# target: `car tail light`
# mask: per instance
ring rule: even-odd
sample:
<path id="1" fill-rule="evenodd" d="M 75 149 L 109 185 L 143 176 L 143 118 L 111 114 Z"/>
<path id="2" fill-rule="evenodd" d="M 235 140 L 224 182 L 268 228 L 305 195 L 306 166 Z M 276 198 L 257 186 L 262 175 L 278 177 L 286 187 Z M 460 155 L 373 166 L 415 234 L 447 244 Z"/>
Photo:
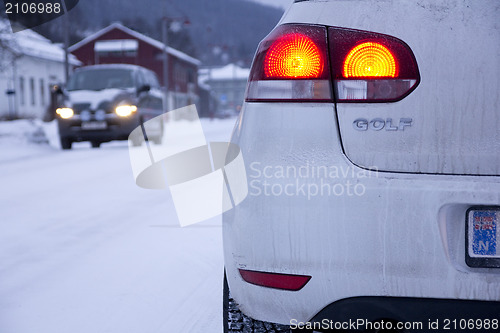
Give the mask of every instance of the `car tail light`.
<path id="1" fill-rule="evenodd" d="M 336 101 L 340 103 L 345 102 L 393 102 L 401 100 L 412 92 L 418 85 L 420 81 L 418 66 L 412 51 L 406 43 L 392 36 L 363 31 L 340 28 L 328 28 L 330 56 Z"/>
<path id="2" fill-rule="evenodd" d="M 311 276 L 296 275 L 273 273 L 247 270 L 239 269 L 240 274 L 244 281 L 251 284 L 262 286 L 270 288 L 294 291 L 297 291 L 301 289 L 308 283 L 311 278 Z"/>
<path id="3" fill-rule="evenodd" d="M 295 79 L 299 78 L 310 79 L 316 79 L 320 77 L 324 69 L 324 62 L 321 50 L 318 47 L 308 36 L 298 33 L 290 33 L 278 38 L 270 47 L 266 53 L 264 61 L 264 69 L 266 78 L 290 78 Z"/>
<path id="4" fill-rule="evenodd" d="M 341 28 L 330 27 L 327 34 L 327 28 L 322 26 L 287 24 L 278 27 L 262 41 L 257 52 L 250 75 L 246 98 L 247 101 L 299 101 L 348 103 L 353 102 L 371 103 L 378 102 L 396 102 L 406 97 L 417 87 L 420 81 L 418 66 L 412 51 L 406 43 L 394 37 L 377 33 Z"/>
<path id="5" fill-rule="evenodd" d="M 329 79 L 330 75 L 328 66 L 327 31 L 325 27 L 305 25 L 282 25 L 276 29 L 260 43 L 250 75 L 246 101 L 282 101 L 291 100 L 332 101 L 332 91 Z"/>
<path id="6" fill-rule="evenodd" d="M 343 77 L 347 78 L 352 77 L 370 78 L 379 77 L 389 77 L 393 78 L 397 76 L 398 67 L 393 54 L 386 47 L 381 44 L 372 42 L 365 42 L 354 47 L 347 56 L 344 62 Z"/>

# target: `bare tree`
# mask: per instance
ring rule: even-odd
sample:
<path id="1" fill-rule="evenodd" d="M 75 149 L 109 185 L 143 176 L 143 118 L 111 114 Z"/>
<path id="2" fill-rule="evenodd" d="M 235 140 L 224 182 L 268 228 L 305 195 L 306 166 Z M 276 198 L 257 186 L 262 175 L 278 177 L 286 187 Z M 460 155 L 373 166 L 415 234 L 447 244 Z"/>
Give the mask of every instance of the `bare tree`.
<path id="1" fill-rule="evenodd" d="M 18 44 L 7 20 L 0 18 L 0 78 L 7 79 L 7 89 L 4 94 L 7 94 L 9 105 L 7 119 L 13 119 L 16 117 L 17 109 L 15 98 L 14 99 L 16 80 L 15 82 L 16 64 L 16 60 L 22 56 L 21 50 Z M 0 91 L 2 96 L 5 92 Z"/>
<path id="2" fill-rule="evenodd" d="M 19 47 L 16 42 L 13 34 L 9 25 L 8 21 L 0 19 L 0 72 L 3 72 L 8 69 L 12 66 L 14 61 L 21 56 Z"/>

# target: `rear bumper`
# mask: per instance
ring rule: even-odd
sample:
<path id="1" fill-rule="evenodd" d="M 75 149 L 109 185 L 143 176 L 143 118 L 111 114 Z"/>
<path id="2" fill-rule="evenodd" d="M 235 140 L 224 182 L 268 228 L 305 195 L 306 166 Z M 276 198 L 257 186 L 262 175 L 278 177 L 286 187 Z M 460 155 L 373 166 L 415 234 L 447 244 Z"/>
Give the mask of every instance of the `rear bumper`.
<path id="1" fill-rule="evenodd" d="M 324 104 L 278 105 L 253 103 L 245 105 L 240 120 L 246 124 L 237 127 L 232 141 L 240 146 L 245 162 L 250 194 L 240 205 L 223 215 L 224 254 L 228 282 L 233 296 L 242 311 L 255 319 L 289 325 L 291 320 L 308 321 L 328 305 L 338 301 L 358 297 L 392 297 L 416 299 L 448 299 L 460 301 L 500 301 L 500 269 L 470 268 L 465 261 L 465 218 L 467 210 L 474 206 L 500 206 L 500 177 L 399 174 L 368 171 L 355 166 L 343 155 L 333 106 Z M 300 291 L 287 291 L 262 287 L 244 282 L 238 269 L 311 276 L 310 281 Z M 278 167 L 293 167 L 297 171 L 302 167 L 331 167 L 338 172 L 338 177 L 302 177 L 299 184 L 294 177 L 282 176 Z M 307 195 L 309 184 L 315 189 L 345 190 L 342 194 Z M 288 190 L 289 194 L 272 195 L 274 185 L 276 190 Z M 305 183 L 302 193 L 296 190 Z M 354 186 L 358 186 L 360 196 L 356 194 Z M 269 195 L 264 194 L 267 187 Z"/>
<path id="2" fill-rule="evenodd" d="M 312 324 L 316 331 L 327 331 L 332 328 L 350 330 L 365 330 L 372 329 L 375 322 L 380 324 L 383 319 L 385 325 L 391 325 L 396 328 L 405 329 L 410 332 L 445 332 L 449 331 L 492 332 L 500 329 L 499 317 L 500 309 L 500 302 L 469 301 L 445 299 L 428 299 L 381 297 L 359 297 L 346 299 L 330 304 L 321 311 L 308 323 L 301 323 L 292 321 L 292 328 L 297 328 Z"/>

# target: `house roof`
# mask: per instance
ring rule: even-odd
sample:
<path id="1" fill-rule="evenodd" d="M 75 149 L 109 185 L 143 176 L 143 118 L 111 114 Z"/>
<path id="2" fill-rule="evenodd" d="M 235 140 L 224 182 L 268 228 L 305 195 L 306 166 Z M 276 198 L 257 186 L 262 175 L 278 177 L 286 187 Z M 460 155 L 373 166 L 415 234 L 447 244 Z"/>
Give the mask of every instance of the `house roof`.
<path id="1" fill-rule="evenodd" d="M 242 68 L 237 65 L 233 64 L 229 64 L 223 67 L 213 68 L 205 68 L 199 71 L 199 75 L 200 79 L 206 83 L 210 81 L 233 80 L 247 80 L 250 74 L 250 68 Z"/>
<path id="2" fill-rule="evenodd" d="M 11 29 L 4 29 L 9 23 L 5 20 L 0 20 L 0 27 L 4 32 L 0 34 L 0 39 L 7 40 L 11 52 L 19 55 L 23 55 L 46 60 L 58 62 L 64 62 L 65 56 L 63 48 L 58 44 L 53 44 L 50 40 L 35 32 L 29 29 L 24 30 L 14 33 L 9 30 Z M 69 63 L 73 65 L 77 66 L 82 64 L 75 56 L 70 54 L 69 57 Z"/>
<path id="3" fill-rule="evenodd" d="M 95 33 L 90 35 L 79 42 L 75 44 L 68 49 L 72 52 L 89 43 L 95 40 L 105 34 L 114 29 L 118 29 L 158 49 L 163 50 L 165 45 L 163 43 L 138 32 L 129 28 L 125 26 L 120 23 L 113 23 L 107 27 Z M 180 51 L 170 47 L 168 47 L 167 50 L 169 54 L 185 61 L 193 64 L 197 66 L 201 65 L 200 61 Z"/>

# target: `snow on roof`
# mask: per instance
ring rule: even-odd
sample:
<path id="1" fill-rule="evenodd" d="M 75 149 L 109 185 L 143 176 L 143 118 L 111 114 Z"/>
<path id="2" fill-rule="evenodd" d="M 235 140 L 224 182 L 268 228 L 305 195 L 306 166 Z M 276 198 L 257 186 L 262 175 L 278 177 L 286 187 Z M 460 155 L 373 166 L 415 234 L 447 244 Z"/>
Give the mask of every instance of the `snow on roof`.
<path id="1" fill-rule="evenodd" d="M 200 77 L 203 81 L 226 80 L 247 80 L 249 76 L 250 72 L 250 68 L 243 68 L 238 66 L 234 64 L 230 64 L 219 68 L 206 68 L 200 71 Z"/>
<path id="2" fill-rule="evenodd" d="M 116 28 L 132 36 L 161 50 L 165 49 L 163 43 L 138 32 L 129 28 L 125 26 L 120 23 L 113 23 L 107 27 L 85 38 L 79 42 L 75 44 L 68 49 L 72 52 L 85 45 L 93 41 L 108 32 Z M 167 50 L 169 54 L 185 61 L 193 64 L 198 66 L 202 64 L 200 61 L 180 51 L 170 47 L 168 47 Z"/>
<path id="3" fill-rule="evenodd" d="M 209 90 L 212 88 L 209 85 L 200 80 L 198 82 L 198 87 L 205 90 Z"/>
<path id="4" fill-rule="evenodd" d="M 4 29 L 8 24 L 5 20 L 0 22 L 0 27 L 4 32 L 0 34 L 0 39 L 9 41 L 11 51 L 18 54 L 58 62 L 64 62 L 65 56 L 63 48 L 57 44 L 52 43 L 50 40 L 35 32 L 29 29 L 28 29 L 13 33 L 10 28 Z M 82 64 L 74 55 L 70 55 L 69 60 L 70 64 L 78 66 Z"/>

